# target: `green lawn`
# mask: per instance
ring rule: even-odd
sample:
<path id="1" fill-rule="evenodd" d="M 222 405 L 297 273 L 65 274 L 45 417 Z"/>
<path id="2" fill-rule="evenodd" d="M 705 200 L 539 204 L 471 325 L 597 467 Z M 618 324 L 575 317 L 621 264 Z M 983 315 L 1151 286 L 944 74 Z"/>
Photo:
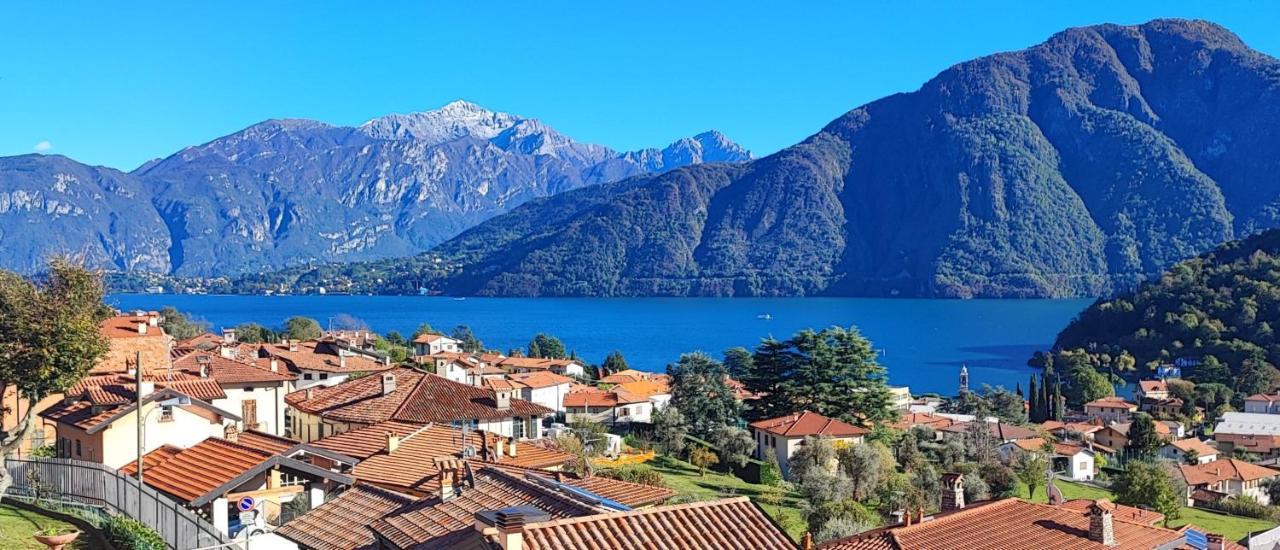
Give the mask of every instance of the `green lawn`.
<path id="1" fill-rule="evenodd" d="M 805 524 L 800 514 L 800 502 L 794 492 L 785 495 L 780 506 L 770 505 L 759 502 L 759 497 L 765 486 L 746 482 L 734 476 L 708 470 L 705 476 L 700 475 L 698 469 L 687 462 L 664 456 L 660 456 L 646 464 L 662 475 L 669 487 L 681 495 L 694 500 L 706 500 L 736 496 L 747 496 L 757 503 L 781 525 L 787 528 L 788 534 L 798 541 L 805 531 Z"/>
<path id="2" fill-rule="evenodd" d="M 71 524 L 11 506 L 0 504 L 0 548 L 19 550 L 43 550 L 47 547 L 34 540 L 33 535 L 41 529 L 48 526 L 73 527 Z M 87 548 L 81 539 L 68 548 L 80 549 Z"/>
<path id="3" fill-rule="evenodd" d="M 1239 541 L 1251 532 L 1263 531 L 1273 528 L 1276 524 L 1266 520 L 1230 516 L 1203 509 L 1183 507 L 1179 518 L 1169 521 L 1169 527 L 1177 528 L 1187 524 L 1192 524 L 1205 531 L 1224 535 L 1228 540 Z M 1096 499 L 1101 498 L 1114 499 L 1114 495 L 1106 490 L 1091 486 L 1061 481 L 1056 482 L 1065 499 Z M 1032 500 L 1039 502 L 1048 502 L 1044 486 L 1039 486 Z M 1025 498 L 1027 494 L 1025 485 L 1020 485 L 1017 496 Z"/>

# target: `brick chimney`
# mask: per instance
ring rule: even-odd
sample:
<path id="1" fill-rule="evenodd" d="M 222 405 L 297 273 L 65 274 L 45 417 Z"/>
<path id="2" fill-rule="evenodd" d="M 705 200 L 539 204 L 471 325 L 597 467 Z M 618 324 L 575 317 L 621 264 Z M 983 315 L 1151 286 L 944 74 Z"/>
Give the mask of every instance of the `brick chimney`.
<path id="1" fill-rule="evenodd" d="M 304 391 L 304 399 L 308 401 L 313 400 L 314 392 L 313 388 L 306 388 Z"/>
<path id="2" fill-rule="evenodd" d="M 962 509 L 965 507 L 965 499 L 963 485 L 963 475 L 956 473 L 945 473 L 942 478 L 941 511 L 944 512 Z"/>
<path id="3" fill-rule="evenodd" d="M 388 454 L 395 452 L 397 450 L 400 443 L 400 437 L 393 432 L 387 432 L 387 438 L 386 449 Z"/>
<path id="4" fill-rule="evenodd" d="M 299 348 L 299 341 L 296 339 L 288 339 L 288 350 L 291 352 L 297 352 Z"/>
<path id="5" fill-rule="evenodd" d="M 229 424 L 224 427 L 224 438 L 225 440 L 233 443 L 238 441 L 238 431 L 237 427 L 233 424 Z"/>
<path id="6" fill-rule="evenodd" d="M 1115 536 L 1113 514 L 1114 506 L 1108 499 L 1097 499 L 1089 507 L 1089 540 L 1108 546 L 1118 545 Z"/>
<path id="7" fill-rule="evenodd" d="M 237 334 L 235 328 L 227 328 L 222 330 L 222 342 L 225 344 L 235 344 L 237 341 Z"/>
<path id="8" fill-rule="evenodd" d="M 475 514 L 475 529 L 484 534 L 496 538 L 499 547 L 503 550 L 524 550 L 524 532 L 526 525 L 550 520 L 550 514 L 531 506 L 518 506 L 494 510 L 481 511 Z"/>
<path id="9" fill-rule="evenodd" d="M 497 410 L 509 410 L 510 408 L 511 393 L 509 389 L 494 389 L 494 396 L 495 402 Z"/>
<path id="10" fill-rule="evenodd" d="M 395 391 L 397 387 L 396 382 L 396 378 L 394 373 L 384 373 L 381 377 L 382 395 L 387 395 Z"/>

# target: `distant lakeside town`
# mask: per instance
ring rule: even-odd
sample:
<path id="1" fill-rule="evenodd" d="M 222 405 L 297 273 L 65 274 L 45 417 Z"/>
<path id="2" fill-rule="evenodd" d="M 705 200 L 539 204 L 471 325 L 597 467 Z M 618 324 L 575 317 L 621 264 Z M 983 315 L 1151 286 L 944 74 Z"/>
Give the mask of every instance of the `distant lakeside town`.
<path id="1" fill-rule="evenodd" d="M 4 280 L 0 305 L 15 315 L 0 334 L 28 344 L 10 358 L 63 357 L 57 369 L 10 369 L 5 389 L 6 496 L 36 507 L 96 506 L 104 514 L 83 520 L 111 534 L 125 520 L 146 536 L 182 548 L 247 540 L 274 548 L 558 548 L 579 540 L 648 540 L 660 547 L 838 548 L 943 548 L 961 532 L 1010 548 L 1032 539 L 1053 548 L 1105 546 L 1156 548 L 1234 547 L 1272 534 L 1280 491 L 1280 393 L 1241 394 L 1209 378 L 1218 360 L 1186 356 L 1139 371 L 1132 357 L 1060 349 L 1030 358 L 1040 368 L 1021 385 L 972 387 L 965 366 L 954 371 L 955 392 L 922 395 L 891 384 L 872 343 L 853 326 L 800 331 L 784 339 L 765 338 L 757 347 L 681 355 L 662 374 L 632 370 L 622 349 L 595 365 L 577 356 L 552 334 L 535 334 L 521 349 L 491 350 L 466 325 L 443 331 L 424 323 L 411 334 L 373 332 L 354 316 L 320 322 L 295 316 L 276 328 L 250 324 L 216 329 L 173 307 L 155 311 L 108 311 L 95 275 L 61 264 L 48 281 Z M 82 481 L 87 472 L 127 490 L 108 494 Z M 1119 370 L 1137 382 L 1132 398 L 1115 396 Z M 173 510 L 165 517 L 136 510 L 138 499 Z M 1199 382 L 1182 378 L 1182 369 L 1195 370 Z"/>

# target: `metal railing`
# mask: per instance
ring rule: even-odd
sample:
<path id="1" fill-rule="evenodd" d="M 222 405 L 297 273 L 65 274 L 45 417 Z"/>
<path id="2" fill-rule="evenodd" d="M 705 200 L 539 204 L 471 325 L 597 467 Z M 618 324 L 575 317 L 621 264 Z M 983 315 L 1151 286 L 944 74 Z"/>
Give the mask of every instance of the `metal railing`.
<path id="1" fill-rule="evenodd" d="M 170 548 L 180 550 L 223 544 L 233 542 L 204 518 L 165 495 L 145 485 L 140 485 L 137 479 L 120 473 L 102 464 L 62 458 L 10 458 L 5 459 L 5 466 L 13 482 L 10 492 L 17 495 L 27 495 L 37 500 L 49 499 L 98 507 L 112 514 L 122 514 L 132 518 L 160 534 Z"/>

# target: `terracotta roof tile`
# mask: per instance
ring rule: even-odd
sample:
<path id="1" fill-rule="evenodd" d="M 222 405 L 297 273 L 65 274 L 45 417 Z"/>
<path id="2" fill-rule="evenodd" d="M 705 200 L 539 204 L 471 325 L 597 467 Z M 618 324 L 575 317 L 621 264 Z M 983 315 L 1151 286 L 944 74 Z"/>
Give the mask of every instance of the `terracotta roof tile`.
<path id="1" fill-rule="evenodd" d="M 199 378 L 203 372 L 206 377 L 214 380 L 221 384 L 234 384 L 260 382 L 283 382 L 295 380 L 296 376 L 288 372 L 281 364 L 274 373 L 270 370 L 269 359 L 258 360 L 263 364 L 224 357 L 219 354 L 203 351 L 194 351 L 174 360 L 173 365 L 175 369 L 186 374 Z"/>
<path id="2" fill-rule="evenodd" d="M 354 354 L 340 357 L 333 342 L 311 340 L 298 343 L 296 351 L 292 351 L 289 344 L 272 344 L 262 345 L 259 349 L 258 356 L 265 359 L 274 356 L 286 363 L 292 372 L 304 370 L 334 373 L 379 372 L 389 370 L 396 367 L 362 355 Z"/>
<path id="3" fill-rule="evenodd" d="M 926 426 L 935 429 L 946 427 L 955 423 L 955 420 L 950 418 L 927 413 L 908 413 L 902 415 L 898 421 L 888 424 L 891 428 L 903 431 L 907 430 L 915 426 Z"/>
<path id="4" fill-rule="evenodd" d="M 496 468 L 517 475 L 536 475 L 575 487 L 633 508 L 657 504 L 674 497 L 677 492 L 665 487 L 658 487 L 619 480 L 597 475 L 582 477 L 567 471 L 555 471 L 515 466 L 509 463 L 482 465 L 488 468 Z"/>
<path id="5" fill-rule="evenodd" d="M 497 420 L 506 418 L 539 416 L 551 414 L 552 410 L 524 400 L 512 398 L 509 409 L 499 409 L 490 390 L 451 381 L 442 377 L 406 368 L 398 368 L 391 372 L 395 377 L 396 389 L 384 394 L 381 376 L 368 376 L 344 382 L 331 387 L 296 391 L 286 395 L 286 401 L 290 406 L 326 419 L 361 424 L 370 424 L 391 420 L 422 424 L 433 422 L 450 422 L 462 420 Z M 312 391 L 312 398 L 306 399 L 307 391 Z"/>
<path id="6" fill-rule="evenodd" d="M 321 439 L 310 443 L 310 445 L 362 460 L 386 450 L 389 433 L 402 438 L 423 428 L 423 426 L 416 424 L 392 421 L 387 421 Z"/>
<path id="7" fill-rule="evenodd" d="M 539 371 L 535 372 L 510 374 L 507 378 L 511 382 L 519 387 L 540 388 L 550 387 L 563 384 L 569 384 L 573 383 L 573 379 L 562 375 L 546 371 Z"/>
<path id="8" fill-rule="evenodd" d="M 666 550 L 737 549 L 747 550 L 794 549 L 795 545 L 782 530 L 777 527 L 760 508 L 751 503 L 745 496 L 714 501 L 691 503 L 624 512 L 615 512 L 529 524 L 524 527 L 524 546 L 529 550 L 559 550 L 573 548 L 609 548 L 613 550 L 644 550 L 660 548 Z"/>
<path id="9" fill-rule="evenodd" d="M 1198 456 L 1202 457 L 1207 456 L 1211 456 L 1219 454 L 1219 450 L 1196 438 L 1190 438 L 1171 442 L 1170 444 L 1183 453 L 1191 451 L 1195 451 Z"/>
<path id="10" fill-rule="evenodd" d="M 274 532 L 278 535 L 293 541 L 304 547 L 319 550 L 371 550 L 377 547 L 375 536 L 369 527 L 380 518 L 398 509 L 413 503 L 412 497 L 375 487 L 356 485 L 299 518 L 292 521 Z"/>
<path id="11" fill-rule="evenodd" d="M 146 334 L 138 333 L 138 323 L 148 324 L 148 315 L 142 316 L 127 314 L 110 317 L 101 324 L 100 333 L 109 339 L 109 350 L 90 370 L 91 374 L 122 373 L 130 369 L 140 353 L 144 369 L 161 368 L 169 363 L 169 350 L 172 340 L 160 326 L 147 326 Z"/>
<path id="12" fill-rule="evenodd" d="M 438 458 L 461 458 L 464 445 L 461 430 L 449 426 L 429 425 L 403 437 L 393 453 L 382 452 L 370 456 L 355 466 L 351 474 L 361 481 L 408 493 L 432 493 L 438 490 L 438 467 L 434 461 Z M 497 442 L 504 437 L 474 429 L 468 433 L 468 443 L 474 450 L 479 461 L 535 468 L 558 467 L 572 459 L 571 455 L 557 450 L 542 447 L 531 442 L 518 442 L 515 458 L 510 456 L 509 447 L 504 448 L 504 456 L 498 457 L 488 453 L 496 453 Z"/>
<path id="13" fill-rule="evenodd" d="M 144 473 L 157 466 L 167 461 L 183 450 L 179 447 L 169 445 L 165 445 L 147 453 L 143 457 Z M 136 459 L 118 470 L 125 476 L 132 476 L 136 475 L 137 469 Z"/>
<path id="14" fill-rule="evenodd" d="M 266 452 L 269 454 L 280 454 L 289 449 L 301 443 L 300 441 L 256 430 L 245 430 L 237 435 L 237 443 L 241 445 Z"/>
<path id="15" fill-rule="evenodd" d="M 1115 396 L 1111 396 L 1098 399 L 1085 404 L 1086 408 L 1120 409 L 1131 410 L 1136 410 L 1137 405 L 1128 402 L 1123 398 Z"/>
<path id="16" fill-rule="evenodd" d="M 271 453 L 217 438 L 211 437 L 195 445 L 183 450 L 157 466 L 145 472 L 144 480 L 147 485 L 171 495 L 183 501 L 189 502 L 205 494 L 269 459 Z"/>
<path id="17" fill-rule="evenodd" d="M 1092 549 L 1146 550 L 1181 540 L 1180 532 L 1151 525 L 1143 517 L 1141 521 L 1128 521 L 1118 507 L 1113 523 L 1117 546 L 1106 546 L 1088 539 L 1089 519 L 1087 514 L 1066 505 L 1058 507 L 1010 498 L 939 515 L 933 520 L 906 526 L 889 527 L 822 544 L 818 547 L 824 550 L 900 550 L 933 549 L 974 550 L 996 548 L 1007 550 Z"/>
<path id="18" fill-rule="evenodd" d="M 1139 382 L 1139 387 L 1143 393 L 1147 393 L 1164 391 L 1168 391 L 1168 386 L 1166 382 L 1162 380 L 1143 380 Z"/>
<path id="19" fill-rule="evenodd" d="M 558 492 L 518 476 L 497 470 L 485 468 L 474 473 L 474 488 L 464 482 L 458 495 L 443 502 L 439 497 L 432 497 L 392 513 L 372 524 L 371 529 L 398 548 L 450 548 L 462 537 L 475 536 L 475 513 L 517 506 L 531 506 L 546 512 L 553 518 L 567 518 L 591 515 L 605 510 L 566 493 Z"/>
<path id="20" fill-rule="evenodd" d="M 777 418 L 762 420 L 750 423 L 750 427 L 773 434 L 788 437 L 818 436 L 845 437 L 855 437 L 870 433 L 867 429 L 856 426 L 809 411 L 799 413 Z"/>
<path id="21" fill-rule="evenodd" d="M 1187 484 L 1193 486 L 1198 485 L 1213 484 L 1225 480 L 1253 481 L 1270 478 L 1280 475 L 1280 471 L 1236 459 L 1221 459 L 1202 464 L 1192 465 L 1180 465 L 1180 469 Z"/>

